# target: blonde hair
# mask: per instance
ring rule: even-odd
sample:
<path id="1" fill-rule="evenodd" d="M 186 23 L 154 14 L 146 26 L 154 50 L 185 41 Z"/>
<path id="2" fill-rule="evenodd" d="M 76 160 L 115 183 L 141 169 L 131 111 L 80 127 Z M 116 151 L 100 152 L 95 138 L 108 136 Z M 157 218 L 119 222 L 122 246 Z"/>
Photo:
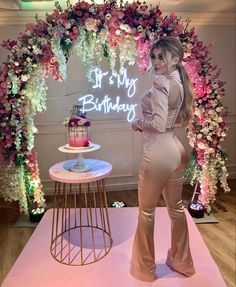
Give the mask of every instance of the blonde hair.
<path id="1" fill-rule="evenodd" d="M 176 38 L 172 37 L 164 37 L 153 43 L 153 45 L 151 46 L 149 55 L 151 59 L 151 57 L 155 48 L 160 48 L 163 55 L 163 60 L 165 64 L 166 64 L 168 69 L 170 68 L 167 59 L 166 52 L 168 51 L 171 53 L 172 57 L 176 56 L 179 58 L 179 62 L 176 65 L 176 67 L 179 72 L 181 80 L 183 85 L 184 93 L 184 99 L 182 105 L 180 109 L 180 113 L 178 117 L 178 119 L 180 119 L 183 124 L 188 124 L 192 118 L 193 116 L 193 101 L 194 95 L 192 86 L 190 78 L 185 68 L 182 64 L 182 62 L 184 54 L 184 49 L 182 44 L 180 40 Z"/>

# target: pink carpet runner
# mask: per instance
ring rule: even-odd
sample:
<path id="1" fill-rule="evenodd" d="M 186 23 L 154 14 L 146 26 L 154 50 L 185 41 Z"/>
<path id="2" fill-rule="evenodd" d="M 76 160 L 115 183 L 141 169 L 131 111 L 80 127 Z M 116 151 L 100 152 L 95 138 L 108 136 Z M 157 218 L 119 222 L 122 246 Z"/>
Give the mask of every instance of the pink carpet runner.
<path id="1" fill-rule="evenodd" d="M 136 227 L 138 208 L 109 208 L 110 221 L 113 240 L 113 245 L 109 254 L 99 261 L 90 265 L 80 266 L 69 266 L 59 263 L 52 258 L 49 250 L 51 234 L 52 210 L 48 210 L 20 255 L 3 283 L 2 287 L 84 287 L 140 287 L 144 286 L 167 287 L 227 287 L 201 236 L 190 215 L 186 211 L 189 226 L 191 247 L 193 257 L 197 273 L 193 277 L 187 278 L 173 271 L 165 265 L 166 255 L 170 242 L 170 224 L 166 208 L 156 208 L 156 228 L 155 232 L 157 273 L 158 279 L 153 283 L 142 282 L 135 279 L 129 274 L 129 268 L 133 238 Z"/>

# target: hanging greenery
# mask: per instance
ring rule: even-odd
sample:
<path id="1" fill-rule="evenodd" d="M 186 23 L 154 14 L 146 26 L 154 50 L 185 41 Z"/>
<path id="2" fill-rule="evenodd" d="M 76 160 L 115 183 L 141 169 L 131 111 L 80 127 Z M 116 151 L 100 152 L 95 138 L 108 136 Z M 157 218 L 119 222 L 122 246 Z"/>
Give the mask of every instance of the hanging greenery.
<path id="1" fill-rule="evenodd" d="M 64 11 L 57 2 L 56 7 L 52 14 L 46 14 L 46 20 L 36 18 L 36 23 L 27 24 L 25 32 L 19 34 L 17 40 L 6 40 L 2 46 L 9 50 L 8 58 L 0 69 L 0 160 L 1 168 L 0 172 L 1 190 L 6 200 L 19 200 L 22 211 L 27 212 L 27 193 L 34 194 L 34 200 L 40 208 L 45 205 L 45 201 L 40 180 L 36 153 L 34 149 L 34 135 L 36 131 L 33 120 L 35 114 L 46 109 L 45 103 L 47 87 L 45 79 L 51 73 L 55 80 L 62 81 L 66 79 L 67 61 L 71 52 L 74 48 L 87 69 L 88 77 L 93 69 L 106 58 L 115 74 L 122 66 L 137 64 L 140 70 L 145 72 L 149 64 L 148 53 L 151 43 L 160 37 L 171 36 L 178 37 L 182 42 L 185 49 L 184 64 L 190 75 L 195 89 L 194 118 L 188 127 L 188 134 L 189 142 L 192 148 L 192 165 L 187 171 L 191 184 L 198 182 L 201 188 L 200 200 L 207 208 L 215 199 L 216 185 L 219 180 L 225 192 L 229 191 L 227 180 L 228 174 L 225 165 L 226 158 L 221 145 L 227 135 L 228 129 L 225 122 L 226 110 L 222 103 L 222 98 L 225 94 L 224 83 L 218 79 L 220 72 L 219 68 L 210 64 L 209 51 L 210 46 L 199 40 L 194 28 L 188 28 L 189 21 L 184 22 L 173 13 L 164 16 L 158 5 L 153 6 L 138 1 L 131 4 L 113 1 L 106 1 L 102 4 L 88 3 L 83 0 L 72 6 L 68 0 L 67 7 Z"/>

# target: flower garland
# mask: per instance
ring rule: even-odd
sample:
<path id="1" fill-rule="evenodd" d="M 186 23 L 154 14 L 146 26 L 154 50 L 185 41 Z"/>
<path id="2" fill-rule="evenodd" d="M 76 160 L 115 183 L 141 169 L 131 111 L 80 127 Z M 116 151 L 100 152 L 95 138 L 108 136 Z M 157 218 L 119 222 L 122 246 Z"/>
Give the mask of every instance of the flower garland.
<path id="1" fill-rule="evenodd" d="M 80 58 L 82 62 L 87 69 L 87 75 L 90 81 L 91 81 L 92 77 L 92 70 L 102 61 L 103 55 L 102 45 L 106 38 L 104 33 L 100 33 L 99 37 L 96 32 L 82 28 L 80 28 L 79 31 L 79 37 L 78 41 L 75 46 L 75 50 L 77 54 Z"/>
<path id="2" fill-rule="evenodd" d="M 54 79 L 61 81 L 66 79 L 67 61 L 73 47 L 86 67 L 89 76 L 92 70 L 105 58 L 109 61 L 111 68 L 114 73 L 127 63 L 133 65 L 135 62 L 141 71 L 147 71 L 149 64 L 148 53 L 151 43 L 160 37 L 171 36 L 179 37 L 183 44 L 185 50 L 184 63 L 191 77 L 195 89 L 194 117 L 188 128 L 188 136 L 192 151 L 192 165 L 186 170 L 191 184 L 198 182 L 201 188 L 201 194 L 199 199 L 207 208 L 215 200 L 216 186 L 219 180 L 225 192 L 229 191 L 227 180 L 228 174 L 225 165 L 226 156 L 220 144 L 227 136 L 228 128 L 225 123 L 226 109 L 222 103 L 222 98 L 225 94 L 224 83 L 218 79 L 221 70 L 210 63 L 209 52 L 210 45 L 206 45 L 197 38 L 194 28 L 188 29 L 189 21 L 185 24 L 174 13 L 164 16 L 158 6 L 149 6 L 138 1 L 131 4 L 105 0 L 103 4 L 88 3 L 84 1 L 80 1 L 73 6 L 67 0 L 67 9 L 63 10 L 57 1 L 54 13 L 46 15 L 46 20 L 36 19 L 36 23 L 27 24 L 25 32 L 19 34 L 17 40 L 8 40 L 3 43 L 3 47 L 9 50 L 8 58 L 0 70 L 0 179 L 5 200 L 19 200 L 22 211 L 27 212 L 27 195 L 33 194 L 35 203 L 40 207 L 45 205 L 44 194 L 41 187 L 36 153 L 34 149 L 34 135 L 36 131 L 33 120 L 35 113 L 46 110 L 46 93 L 47 87 L 45 79 L 51 73 Z"/>

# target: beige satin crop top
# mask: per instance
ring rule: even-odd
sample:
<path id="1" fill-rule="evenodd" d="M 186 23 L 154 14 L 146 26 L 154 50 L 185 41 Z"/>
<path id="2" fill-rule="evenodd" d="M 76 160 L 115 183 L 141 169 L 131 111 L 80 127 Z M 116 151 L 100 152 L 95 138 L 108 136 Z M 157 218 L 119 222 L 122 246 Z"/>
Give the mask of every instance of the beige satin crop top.
<path id="1" fill-rule="evenodd" d="M 157 76 L 153 84 L 152 88 L 143 95 L 140 100 L 142 109 L 143 119 L 137 119 L 136 126 L 141 130 L 150 132 L 163 133 L 173 128 L 174 126 L 184 99 L 184 94 L 183 87 L 178 70 L 174 70 L 170 75 L 166 76 L 163 75 Z"/>

